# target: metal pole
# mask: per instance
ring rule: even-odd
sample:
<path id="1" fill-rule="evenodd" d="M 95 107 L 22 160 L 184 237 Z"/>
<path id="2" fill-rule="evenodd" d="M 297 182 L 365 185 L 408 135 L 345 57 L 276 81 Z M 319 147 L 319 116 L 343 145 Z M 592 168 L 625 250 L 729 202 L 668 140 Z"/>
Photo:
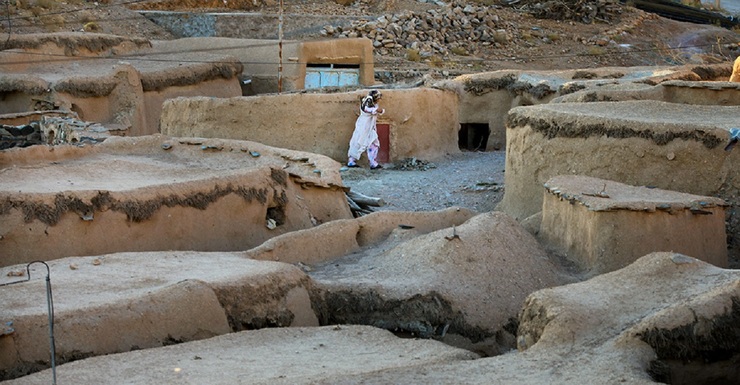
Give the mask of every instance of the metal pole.
<path id="1" fill-rule="evenodd" d="M 55 361 L 55 348 L 54 329 L 53 310 L 52 293 L 50 280 L 50 276 L 51 275 L 47 274 L 46 279 L 47 299 L 48 315 L 49 325 L 50 347 L 51 363 L 53 378 L 52 384 L 55 385 L 57 384 L 56 368 Z M 48 270 L 48 264 L 47 267 Z"/>
<path id="2" fill-rule="evenodd" d="M 282 93 L 282 74 L 283 54 L 282 50 L 283 38 L 283 0 L 280 0 L 279 5 L 279 26 L 278 30 L 279 46 L 279 51 L 278 74 L 278 93 Z"/>
<path id="3" fill-rule="evenodd" d="M 54 327 L 54 316 L 52 292 L 50 280 L 50 268 L 46 262 L 38 260 L 30 262 L 26 266 L 26 272 L 27 278 L 24 280 L 9 282 L 0 284 L 0 286 L 5 286 L 31 281 L 31 275 L 30 266 L 35 263 L 41 263 L 47 268 L 46 283 L 47 305 L 49 327 L 50 349 L 50 360 L 53 377 L 53 385 L 57 384 L 56 377 L 55 350 Z"/>

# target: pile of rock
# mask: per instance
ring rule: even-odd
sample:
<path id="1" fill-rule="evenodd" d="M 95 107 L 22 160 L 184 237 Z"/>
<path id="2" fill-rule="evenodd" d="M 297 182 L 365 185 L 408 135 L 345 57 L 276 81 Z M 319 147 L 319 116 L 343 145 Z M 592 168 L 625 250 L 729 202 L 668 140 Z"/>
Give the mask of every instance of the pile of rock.
<path id="1" fill-rule="evenodd" d="M 406 158 L 401 161 L 396 163 L 393 168 L 393 169 L 405 171 L 426 171 L 429 169 L 436 168 L 435 164 L 428 161 L 415 158 Z"/>
<path id="2" fill-rule="evenodd" d="M 405 50 L 409 60 L 417 60 L 431 57 L 435 54 L 445 56 L 451 54 L 464 55 L 477 53 L 480 47 L 492 46 L 499 47 L 505 45 L 510 39 L 507 27 L 497 14 L 498 6 L 478 6 L 457 2 L 442 8 L 420 12 L 406 11 L 389 16 L 382 16 L 373 21 L 357 21 L 346 27 L 328 25 L 323 28 L 322 34 L 326 36 L 355 38 L 363 36 L 372 40 L 377 53 L 384 54 L 392 53 L 397 54 Z"/>
<path id="3" fill-rule="evenodd" d="M 43 143 L 38 122 L 32 122 L 32 124 L 17 126 L 6 125 L 0 124 L 0 150 L 17 147 L 27 147 L 29 146 Z"/>

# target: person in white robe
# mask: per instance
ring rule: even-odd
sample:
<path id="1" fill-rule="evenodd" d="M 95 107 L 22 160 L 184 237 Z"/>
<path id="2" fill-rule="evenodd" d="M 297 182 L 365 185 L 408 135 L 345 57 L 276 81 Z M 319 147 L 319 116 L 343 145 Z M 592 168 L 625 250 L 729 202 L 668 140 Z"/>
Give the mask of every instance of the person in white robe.
<path id="1" fill-rule="evenodd" d="M 378 103 L 382 96 L 381 92 L 377 90 L 371 90 L 368 95 L 362 98 L 360 108 L 360 114 L 356 121 L 355 128 L 349 144 L 348 159 L 347 167 L 358 167 L 357 162 L 360 159 L 363 152 L 367 152 L 367 155 L 371 169 L 383 168 L 376 160 L 379 151 L 380 145 L 376 128 L 377 118 L 378 114 L 382 114 L 386 111 L 380 108 Z"/>

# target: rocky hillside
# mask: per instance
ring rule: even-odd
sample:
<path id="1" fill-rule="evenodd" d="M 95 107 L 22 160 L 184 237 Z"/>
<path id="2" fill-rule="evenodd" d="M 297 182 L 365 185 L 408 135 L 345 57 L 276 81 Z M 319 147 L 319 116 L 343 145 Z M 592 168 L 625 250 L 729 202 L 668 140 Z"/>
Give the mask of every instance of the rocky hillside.
<path id="1" fill-rule="evenodd" d="M 455 74 L 502 69 L 557 69 L 614 66 L 672 65 L 690 63 L 713 63 L 732 60 L 739 54 L 740 31 L 711 26 L 674 21 L 627 6 L 617 0 L 570 0 L 563 2 L 537 2 L 533 0 L 456 0 L 451 3 L 439 0 L 333 0 L 284 0 L 282 10 L 288 20 L 291 15 L 340 15 L 362 17 L 350 26 L 324 25 L 321 33 L 304 39 L 367 37 L 375 41 L 377 70 L 391 77 L 399 73 L 424 71 L 436 74 Z M 0 32 L 13 34 L 64 31 L 82 31 L 160 39 L 176 38 L 136 12 L 145 9 L 203 12 L 208 11 L 239 11 L 260 12 L 276 17 L 281 10 L 276 0 L 159 0 L 52 1 L 46 0 L 12 0 L 4 10 L 5 20 L 0 22 Z"/>

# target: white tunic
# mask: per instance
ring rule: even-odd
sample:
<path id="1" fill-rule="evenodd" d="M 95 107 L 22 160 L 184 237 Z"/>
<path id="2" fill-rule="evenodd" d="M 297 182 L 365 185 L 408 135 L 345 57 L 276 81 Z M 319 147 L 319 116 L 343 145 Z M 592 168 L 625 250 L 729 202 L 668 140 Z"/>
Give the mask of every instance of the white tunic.
<path id="1" fill-rule="evenodd" d="M 360 159 L 362 153 L 372 144 L 379 146 L 379 142 L 376 127 L 378 109 L 377 106 L 361 108 L 360 115 L 356 121 L 355 128 L 350 143 L 348 154 L 348 156 L 356 159 Z"/>

